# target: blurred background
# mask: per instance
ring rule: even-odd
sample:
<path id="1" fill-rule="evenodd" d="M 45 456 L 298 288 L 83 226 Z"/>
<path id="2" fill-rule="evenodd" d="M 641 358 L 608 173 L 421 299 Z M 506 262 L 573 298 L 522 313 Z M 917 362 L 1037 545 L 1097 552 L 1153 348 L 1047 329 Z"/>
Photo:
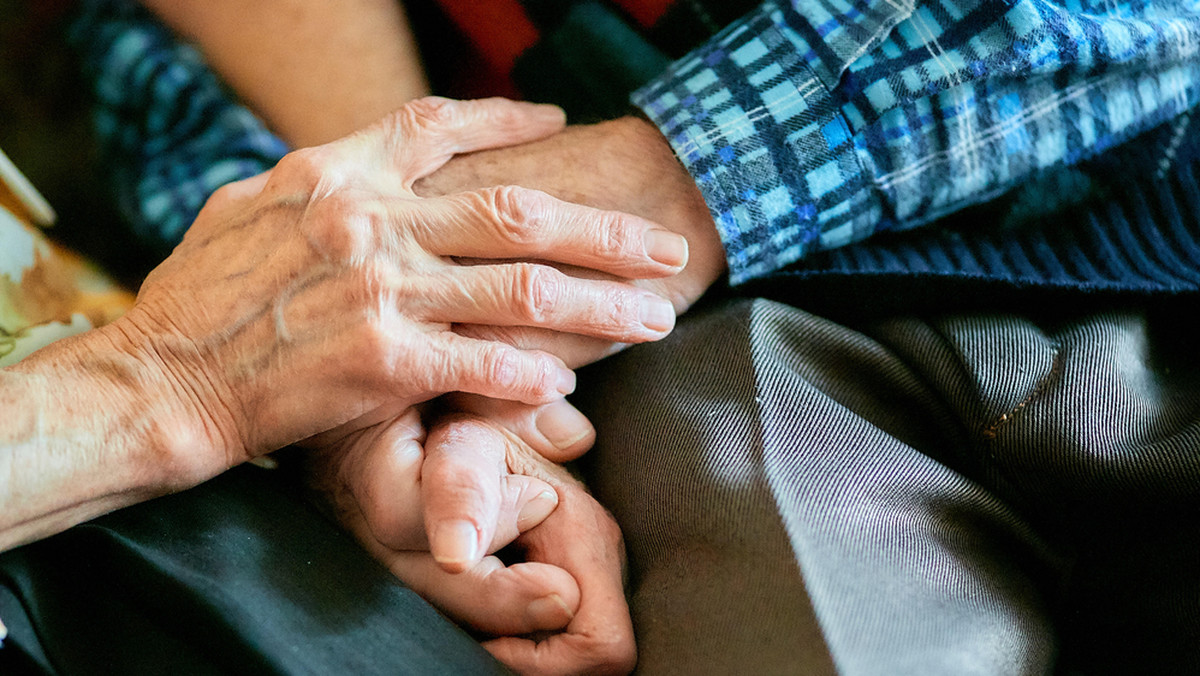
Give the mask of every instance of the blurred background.
<path id="1" fill-rule="evenodd" d="M 88 93 L 79 78 L 77 65 L 63 38 L 63 28 L 72 0 L 0 0 L 0 147 L 56 209 L 59 223 L 45 231 L 51 238 L 91 258 L 133 291 L 155 262 L 153 254 L 140 244 L 120 221 L 103 184 L 104 168 L 99 165 L 90 127 Z"/>

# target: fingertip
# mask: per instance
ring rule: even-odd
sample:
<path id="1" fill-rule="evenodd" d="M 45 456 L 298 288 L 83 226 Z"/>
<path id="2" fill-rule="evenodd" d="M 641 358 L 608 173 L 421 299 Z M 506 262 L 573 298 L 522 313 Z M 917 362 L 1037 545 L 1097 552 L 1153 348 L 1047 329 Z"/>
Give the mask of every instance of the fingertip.
<path id="1" fill-rule="evenodd" d="M 642 298 L 639 311 L 639 319 L 645 328 L 660 335 L 656 337 L 663 337 L 674 328 L 676 317 L 675 308 L 670 301 L 657 295 L 647 293 Z"/>
<path id="2" fill-rule="evenodd" d="M 688 243 L 685 237 L 676 233 L 660 228 L 655 228 L 646 231 L 643 238 L 643 243 L 646 255 L 657 263 L 681 270 L 687 263 L 689 254 Z"/>
<path id="3" fill-rule="evenodd" d="M 480 531 L 471 521 L 454 519 L 438 523 L 432 530 L 430 537 L 430 549 L 435 561 L 445 570 L 452 573 L 460 573 L 472 567 L 480 558 Z"/>
<path id="4" fill-rule="evenodd" d="M 556 367 L 556 388 L 559 394 L 565 396 L 571 394 L 575 391 L 577 383 L 576 376 L 572 370 L 561 365 Z"/>
<path id="5" fill-rule="evenodd" d="M 587 418 L 564 398 L 539 407 L 534 418 L 534 426 L 556 452 L 551 460 L 560 461 L 574 459 L 590 448 L 595 438 L 595 429 Z"/>
<path id="6" fill-rule="evenodd" d="M 523 505 L 517 515 L 516 524 L 519 532 L 524 532 L 538 525 L 550 515 L 558 505 L 559 499 L 556 491 L 547 484 L 532 498 Z"/>
<path id="7" fill-rule="evenodd" d="M 522 105 L 525 106 L 530 117 L 545 126 L 551 128 L 561 128 L 566 126 L 567 119 L 565 110 L 559 106 L 552 104 L 544 103 L 518 102 Z"/>

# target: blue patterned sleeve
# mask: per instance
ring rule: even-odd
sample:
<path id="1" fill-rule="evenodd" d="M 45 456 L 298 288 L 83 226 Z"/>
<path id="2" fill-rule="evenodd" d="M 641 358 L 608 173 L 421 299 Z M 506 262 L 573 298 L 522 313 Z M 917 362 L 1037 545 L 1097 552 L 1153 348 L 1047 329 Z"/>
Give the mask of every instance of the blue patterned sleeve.
<path id="1" fill-rule="evenodd" d="M 121 212 L 140 238 L 165 255 L 179 242 L 207 199 L 219 186 L 260 173 L 274 166 L 287 150 L 286 144 L 269 132 L 258 118 L 232 98 L 195 49 L 176 40 L 171 33 L 133 0 L 83 0 L 68 32 L 68 41 L 77 52 L 94 97 L 94 127 L 101 154 Z"/>
<path id="2" fill-rule="evenodd" d="M 836 248 L 882 231 L 920 226 L 956 209 L 997 196 L 1037 171 L 1088 158 L 1190 108 L 1200 96 L 1200 19 L 1190 4 L 1172 0 L 810 0 L 770 0 L 634 94 L 634 102 L 658 125 L 702 190 L 725 244 L 732 284 L 764 276 L 819 250 Z"/>

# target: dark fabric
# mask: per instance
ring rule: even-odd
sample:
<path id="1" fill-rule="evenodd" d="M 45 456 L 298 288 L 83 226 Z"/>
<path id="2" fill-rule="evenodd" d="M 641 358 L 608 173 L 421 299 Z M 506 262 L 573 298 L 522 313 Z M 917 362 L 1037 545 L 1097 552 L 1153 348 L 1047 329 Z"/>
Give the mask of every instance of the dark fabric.
<path id="1" fill-rule="evenodd" d="M 302 500 L 282 474 L 250 467 L 236 469 L 196 489 L 124 510 L 0 556 L 0 615 L 11 632 L 0 652 L 0 673 L 74 674 L 495 674 L 508 673 L 475 642 L 374 562 L 350 539 Z"/>
<path id="2" fill-rule="evenodd" d="M 610 119 L 630 114 L 629 94 L 666 70 L 670 63 L 714 36 L 721 29 L 756 6 L 757 0 L 671 2 L 665 13 L 650 25 L 638 21 L 616 3 L 597 0 L 521 0 L 530 19 L 538 28 L 538 40 L 520 55 L 511 73 L 511 79 L 524 98 L 554 103 L 564 108 L 573 122 L 578 123 Z M 495 40 L 494 35 L 476 30 L 471 36 L 477 41 Z"/>
<path id="3" fill-rule="evenodd" d="M 877 236 L 866 241 L 819 254 L 764 281 L 747 286 L 746 293 L 799 303 L 812 310 L 836 313 L 854 309 L 923 311 L 985 306 L 1003 302 L 1042 306 L 1050 302 L 1079 303 L 1089 297 L 1140 299 L 1156 296 L 1196 296 L 1200 291 L 1200 140 L 1190 113 L 1086 163 L 1042 174 L 1005 197 L 948 216 L 937 227 Z"/>
<path id="4" fill-rule="evenodd" d="M 571 3 L 552 3 L 557 9 L 551 17 L 541 17 L 541 40 L 522 54 L 513 70 L 513 79 L 525 97 L 532 100 L 556 103 L 565 109 L 574 122 L 594 121 L 619 117 L 630 112 L 629 93 L 666 69 L 671 60 L 601 2 L 575 2 Z"/>
<path id="5" fill-rule="evenodd" d="M 582 406 L 598 426 L 598 445 L 589 457 L 588 476 L 599 499 L 613 510 L 626 535 L 642 673 L 837 673 L 848 674 L 1200 674 L 1200 391 L 1200 369 L 1194 357 L 1197 326 L 1177 324 L 1174 313 L 1139 312 L 945 315 L 866 322 L 850 328 L 776 302 L 739 301 L 687 318 L 663 343 L 633 348 L 587 374 L 599 384 Z"/>

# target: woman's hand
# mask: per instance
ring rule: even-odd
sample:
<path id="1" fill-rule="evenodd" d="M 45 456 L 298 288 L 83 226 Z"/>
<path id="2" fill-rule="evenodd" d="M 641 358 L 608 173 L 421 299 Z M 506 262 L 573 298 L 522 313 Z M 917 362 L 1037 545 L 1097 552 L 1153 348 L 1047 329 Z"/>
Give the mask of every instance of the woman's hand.
<path id="1" fill-rule="evenodd" d="M 458 157 L 415 185 L 418 195 L 439 195 L 496 184 L 514 184 L 542 191 L 569 202 L 642 216 L 687 239 L 690 253 L 685 269 L 673 276 L 638 281 L 639 286 L 672 300 L 676 312 L 682 314 L 714 284 L 726 270 L 725 251 L 715 224 L 695 183 L 656 127 L 639 118 L 629 117 L 593 125 L 570 126 L 558 134 L 533 142 Z M 626 346 L 619 342 L 521 327 L 471 327 L 462 333 L 480 339 L 501 339 L 514 345 L 551 352 L 573 367 L 591 363 Z M 581 227 L 597 227 L 595 223 L 581 223 Z"/>
<path id="2" fill-rule="evenodd" d="M 627 673 L 636 661 L 634 638 L 623 588 L 624 550 L 616 522 L 568 473 L 544 459 L 546 436 L 535 430 L 538 408 L 521 406 L 506 411 L 489 408 L 494 400 L 468 396 L 453 403 L 457 409 L 436 419 L 427 438 L 415 411 L 309 456 L 309 480 L 323 493 L 338 519 L 372 555 L 409 586 L 457 622 L 494 637 L 483 645 L 511 668 L 525 674 Z M 569 436 L 588 440 L 557 452 L 559 458 L 586 451 L 591 424 L 576 413 L 559 422 Z M 507 564 L 492 553 L 514 541 L 524 560 Z M 541 406 L 542 413 L 563 416 L 561 401 Z M 487 421 L 468 411 L 479 407 L 489 413 Z"/>
<path id="3" fill-rule="evenodd" d="M 427 199 L 414 195 L 412 185 L 459 153 L 531 141 L 561 130 L 564 118 L 557 108 L 497 100 L 466 102 L 426 98 L 411 103 L 376 126 L 331 144 L 292 153 L 269 173 L 225 188 L 212 198 L 176 252 L 147 278 L 134 309 L 108 331 L 120 347 L 165 375 L 182 405 L 181 448 L 173 460 L 184 463 L 191 484 L 258 454 L 322 433 L 321 443 L 394 417 L 411 405 L 453 390 L 533 403 L 549 401 L 573 390 L 574 377 L 557 358 L 491 341 L 466 338 L 451 330 L 457 325 L 530 326 L 627 342 L 658 339 L 673 327 L 669 302 L 629 284 L 574 278 L 546 265 L 511 260 L 546 260 L 591 269 L 621 278 L 671 276 L 686 263 L 686 241 L 643 219 L 565 203 L 535 191 L 501 186 Z M 479 264 L 460 265 L 455 257 L 468 257 Z"/>

